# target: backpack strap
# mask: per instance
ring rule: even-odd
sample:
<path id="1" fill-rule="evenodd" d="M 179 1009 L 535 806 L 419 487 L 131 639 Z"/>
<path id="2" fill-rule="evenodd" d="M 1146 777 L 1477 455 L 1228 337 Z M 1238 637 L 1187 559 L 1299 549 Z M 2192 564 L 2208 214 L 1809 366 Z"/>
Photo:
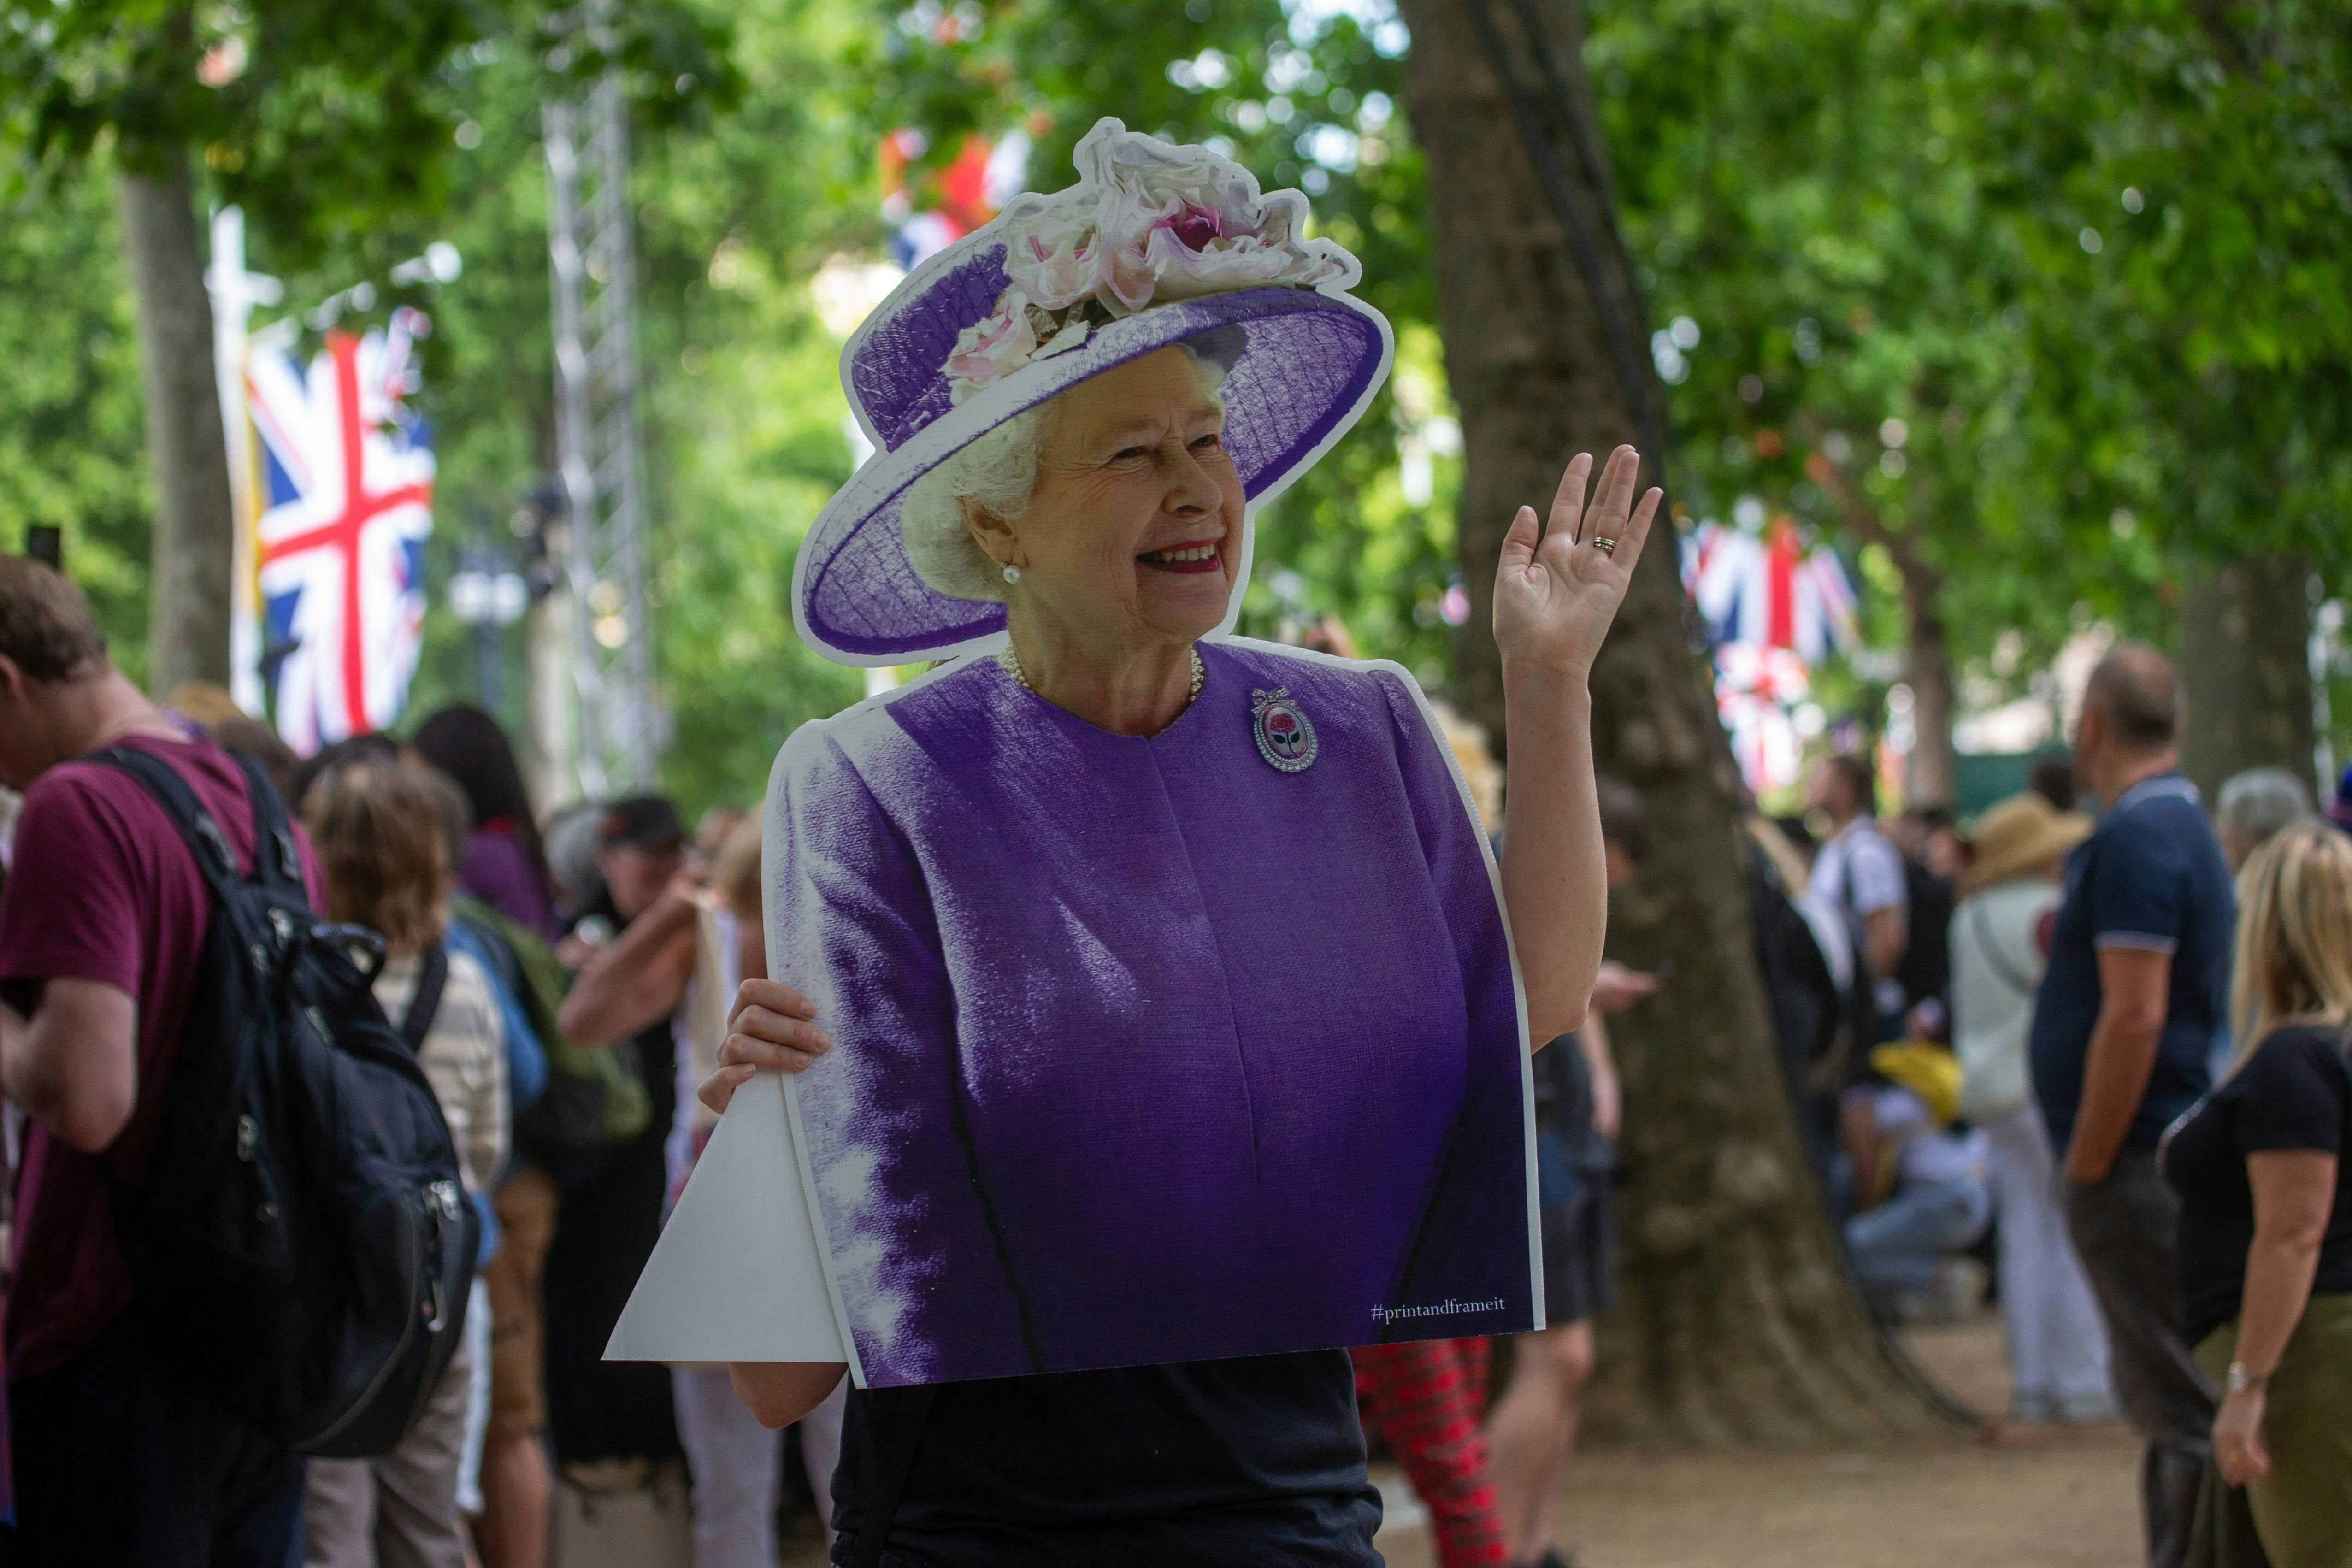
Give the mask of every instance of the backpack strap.
<path id="1" fill-rule="evenodd" d="M 399 1029 L 401 1036 L 413 1056 L 419 1053 L 434 1020 L 450 969 L 446 942 L 435 942 L 425 950 L 416 988 Z"/>
<path id="2" fill-rule="evenodd" d="M 299 857 L 291 832 L 287 807 L 273 781 L 258 762 L 244 752 L 228 752 L 246 778 L 254 822 L 255 875 L 264 885 L 286 888 L 307 894 Z"/>
<path id="3" fill-rule="evenodd" d="M 871 1422 L 873 1462 L 870 1472 L 877 1487 L 863 1513 L 850 1556 L 851 1568 L 881 1568 L 889 1535 L 938 1385 L 924 1384 L 892 1392 L 894 1397 L 877 1402 L 868 1417 L 887 1416 Z"/>
<path id="4" fill-rule="evenodd" d="M 141 748 L 117 745 L 90 754 L 84 760 L 102 763 L 130 773 L 154 797 L 188 844 L 200 870 L 215 898 L 226 903 L 246 879 L 220 826 L 205 810 L 177 768 Z"/>

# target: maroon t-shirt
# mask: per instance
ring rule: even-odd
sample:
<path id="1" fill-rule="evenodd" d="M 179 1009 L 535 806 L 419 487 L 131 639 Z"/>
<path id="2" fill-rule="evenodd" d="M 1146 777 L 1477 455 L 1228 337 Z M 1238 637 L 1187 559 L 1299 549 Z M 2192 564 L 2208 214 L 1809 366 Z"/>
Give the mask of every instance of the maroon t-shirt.
<path id="1" fill-rule="evenodd" d="M 13 859 L 0 900 L 0 995 L 23 1014 L 37 1005 L 40 984 L 55 977 L 99 980 L 130 993 L 137 1001 L 137 1091 L 132 1116 L 112 1150 L 126 1178 L 139 1177 L 194 984 L 214 903 L 197 862 L 163 809 L 137 779 L 109 765 L 78 761 L 53 768 L 32 784 L 15 827 Z M 132 1285 L 116 1240 L 98 1163 L 29 1124 L 16 1183 L 13 1280 L 6 1306 L 5 1365 L 11 1382 L 53 1371 L 97 1335 L 132 1299 Z M 235 761 L 205 740 L 170 742 L 138 735 L 121 740 L 172 763 L 220 826 L 245 869 L 252 867 L 254 823 L 243 773 Z M 323 881 L 310 847 L 296 831 L 313 907 L 322 907 Z"/>

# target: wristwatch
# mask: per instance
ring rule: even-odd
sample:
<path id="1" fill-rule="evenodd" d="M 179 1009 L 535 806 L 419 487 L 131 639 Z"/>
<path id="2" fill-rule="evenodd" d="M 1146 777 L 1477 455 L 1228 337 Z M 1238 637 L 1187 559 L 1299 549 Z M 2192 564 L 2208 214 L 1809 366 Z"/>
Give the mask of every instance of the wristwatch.
<path id="1" fill-rule="evenodd" d="M 2255 1374 L 2250 1371 L 2242 1361 L 2231 1360 L 2227 1369 L 2225 1382 L 2226 1391 L 2231 1394 L 2239 1394 L 2263 1388 L 2270 1379 L 2271 1373 Z"/>

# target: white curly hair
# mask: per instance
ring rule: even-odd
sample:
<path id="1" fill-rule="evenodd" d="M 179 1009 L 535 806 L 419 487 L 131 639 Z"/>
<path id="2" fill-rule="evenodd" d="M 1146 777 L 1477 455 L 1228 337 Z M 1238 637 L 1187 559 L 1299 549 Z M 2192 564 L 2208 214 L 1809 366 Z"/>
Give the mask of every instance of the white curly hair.
<path id="1" fill-rule="evenodd" d="M 1019 521 L 1032 497 L 1049 416 L 1055 405 L 1087 385 L 1083 382 L 980 436 L 910 486 L 901 507 L 899 526 L 908 561 L 926 585 L 961 600 L 1002 601 L 1007 597 L 1001 567 L 982 547 L 965 519 L 964 500 L 1004 522 Z M 1222 383 L 1242 347 L 1239 328 L 1223 328 L 1174 345 L 1184 349 L 1205 394 L 1223 411 Z"/>

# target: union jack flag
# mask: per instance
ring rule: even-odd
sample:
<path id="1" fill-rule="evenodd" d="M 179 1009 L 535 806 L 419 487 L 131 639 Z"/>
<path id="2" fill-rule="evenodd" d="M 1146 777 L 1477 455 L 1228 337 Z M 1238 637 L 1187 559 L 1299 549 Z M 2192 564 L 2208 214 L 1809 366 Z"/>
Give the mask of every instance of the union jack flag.
<path id="1" fill-rule="evenodd" d="M 1859 637 L 1854 594 L 1837 554 L 1826 546 L 1807 546 L 1789 518 L 1773 518 L 1761 532 L 1710 522 L 1701 524 L 1687 540 L 1684 561 L 1685 584 L 1717 641 L 1749 642 L 1792 650 L 1808 664 L 1819 663 L 1831 650 L 1853 647 Z"/>
<path id="2" fill-rule="evenodd" d="M 267 661 L 274 662 L 274 707 L 279 734 L 300 753 L 396 721 L 417 659 L 425 604 L 423 576 L 435 465 L 428 431 L 404 400 L 418 386 L 412 345 L 430 328 L 420 311 L 395 310 L 388 328 L 358 336 L 331 331 L 307 372 L 289 353 L 257 351 L 247 365 L 248 407 L 260 440 L 257 558 Z"/>

